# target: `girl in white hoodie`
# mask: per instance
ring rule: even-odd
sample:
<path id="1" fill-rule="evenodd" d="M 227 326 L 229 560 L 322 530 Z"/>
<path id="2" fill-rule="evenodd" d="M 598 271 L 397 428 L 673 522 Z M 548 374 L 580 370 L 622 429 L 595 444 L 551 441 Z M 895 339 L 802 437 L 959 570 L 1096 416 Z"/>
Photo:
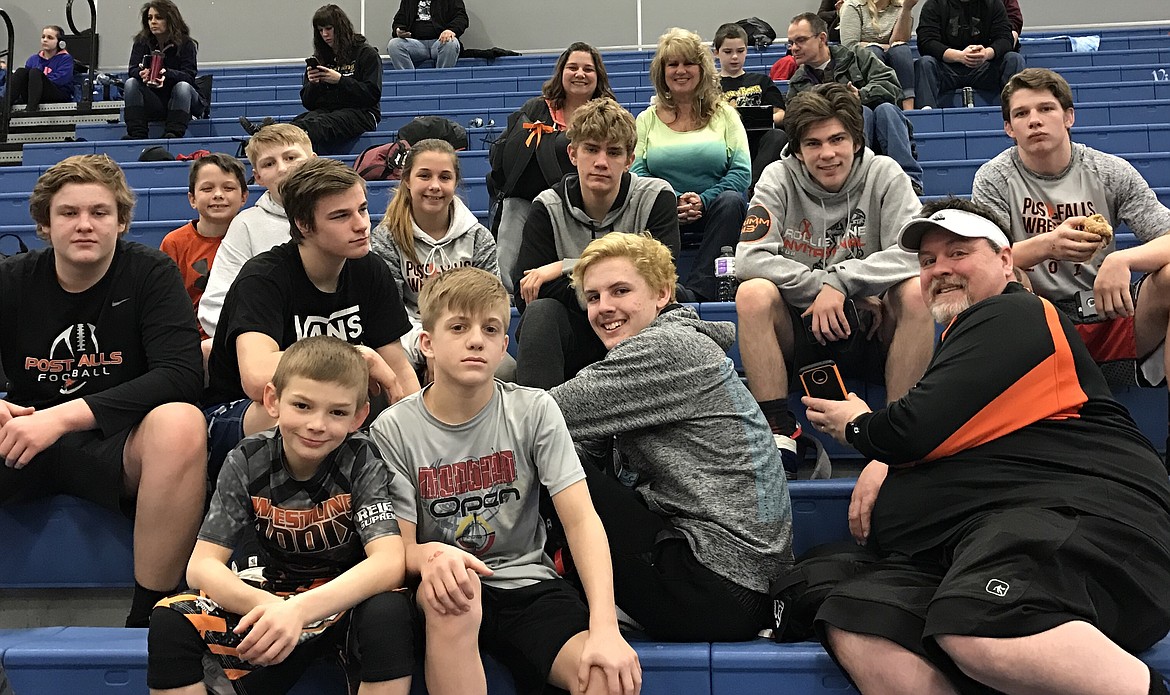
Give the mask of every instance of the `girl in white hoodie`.
<path id="1" fill-rule="evenodd" d="M 383 219 L 372 234 L 372 248 L 389 266 L 414 328 L 400 339 L 405 351 L 418 370 L 425 369 L 426 360 L 418 348 L 418 337 L 422 330 L 417 298 L 424 282 L 448 269 L 470 265 L 500 276 L 494 239 L 455 192 L 462 180 L 458 158 L 450 143 L 436 139 L 424 139 L 413 145 L 404 164 L 402 179 L 388 206 Z M 508 358 L 496 374 L 502 378 L 514 373 L 514 361 Z"/>

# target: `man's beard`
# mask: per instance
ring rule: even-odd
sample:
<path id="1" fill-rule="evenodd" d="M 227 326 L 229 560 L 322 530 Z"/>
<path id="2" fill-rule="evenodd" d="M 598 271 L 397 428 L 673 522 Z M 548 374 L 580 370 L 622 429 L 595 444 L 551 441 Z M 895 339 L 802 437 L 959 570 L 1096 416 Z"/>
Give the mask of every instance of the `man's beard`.
<path id="1" fill-rule="evenodd" d="M 970 307 L 972 303 L 965 283 L 961 282 L 934 280 L 931 284 L 929 294 L 931 298 L 928 305 L 931 315 L 938 324 L 948 324 L 958 315 Z M 956 287 L 959 289 L 940 295 L 935 294 L 940 286 Z"/>

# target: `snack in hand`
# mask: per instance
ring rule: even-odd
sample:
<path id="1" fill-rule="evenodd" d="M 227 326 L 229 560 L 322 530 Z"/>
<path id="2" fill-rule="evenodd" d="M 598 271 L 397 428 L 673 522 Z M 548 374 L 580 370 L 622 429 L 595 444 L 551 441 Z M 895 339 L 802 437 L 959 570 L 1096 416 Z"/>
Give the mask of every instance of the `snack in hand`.
<path id="1" fill-rule="evenodd" d="M 1107 247 L 1113 239 L 1113 229 L 1106 219 L 1100 214 L 1094 214 L 1086 218 L 1082 226 L 1083 231 L 1095 234 L 1101 237 L 1101 244 L 1102 248 Z"/>

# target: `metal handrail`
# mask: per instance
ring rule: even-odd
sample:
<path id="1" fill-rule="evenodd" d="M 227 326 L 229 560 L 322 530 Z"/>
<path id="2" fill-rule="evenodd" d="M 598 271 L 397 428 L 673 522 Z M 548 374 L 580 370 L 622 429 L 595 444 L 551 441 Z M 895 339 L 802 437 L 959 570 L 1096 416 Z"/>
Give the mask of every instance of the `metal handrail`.
<path id="1" fill-rule="evenodd" d="M 98 56 L 96 21 L 97 12 L 95 0 L 87 0 L 91 16 L 89 29 L 91 36 L 91 54 L 88 61 L 89 72 L 83 86 L 82 104 L 88 105 L 92 103 Z M 66 19 L 71 32 L 76 36 L 84 33 L 76 27 L 73 17 L 73 8 L 74 0 L 68 0 L 66 8 Z"/>
<path id="2" fill-rule="evenodd" d="M 3 112 L 0 116 L 0 142 L 7 143 L 11 116 L 12 100 L 12 85 L 11 78 L 14 49 L 14 40 L 15 36 L 13 24 L 9 15 L 5 10 L 0 9 L 0 16 L 3 20 L 7 31 L 7 45 L 8 59 L 5 65 L 5 83 L 6 87 L 4 97 Z"/>

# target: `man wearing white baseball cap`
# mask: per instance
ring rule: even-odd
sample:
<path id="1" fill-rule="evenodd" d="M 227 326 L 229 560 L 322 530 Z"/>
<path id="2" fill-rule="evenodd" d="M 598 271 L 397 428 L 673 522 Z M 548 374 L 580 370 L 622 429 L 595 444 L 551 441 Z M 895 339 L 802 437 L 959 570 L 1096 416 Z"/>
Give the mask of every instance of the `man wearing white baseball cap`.
<path id="1" fill-rule="evenodd" d="M 1052 693 L 1167 694 L 1164 678 L 1134 656 L 1167 635 L 1170 621 L 1170 485 L 1159 456 L 1116 400 L 1072 325 L 1049 303 L 1013 281 L 1012 251 L 1002 222 L 985 206 L 956 199 L 933 202 L 902 228 L 899 245 L 918 254 L 924 298 L 936 320 L 946 326 L 925 376 L 905 397 L 874 413 L 853 394 L 845 402 L 805 398 L 810 423 L 870 458 L 890 463 L 886 478 L 868 466 L 857 485 L 868 495 L 873 515 L 864 514 L 869 544 L 882 558 L 856 577 L 839 583 L 817 612 L 816 629 L 829 652 L 862 693 Z"/>

